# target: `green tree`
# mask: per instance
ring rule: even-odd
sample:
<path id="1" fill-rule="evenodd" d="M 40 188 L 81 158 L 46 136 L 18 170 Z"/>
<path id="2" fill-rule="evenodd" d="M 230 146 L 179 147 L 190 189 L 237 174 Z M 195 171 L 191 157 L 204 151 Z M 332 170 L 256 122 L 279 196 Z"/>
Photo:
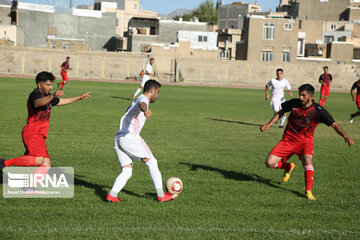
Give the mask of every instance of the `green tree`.
<path id="1" fill-rule="evenodd" d="M 215 6 L 214 5 L 213 1 L 209 0 L 206 0 L 206 1 L 200 4 L 198 8 L 193 11 L 192 14 L 193 16 L 198 18 L 200 22 L 207 22 L 211 25 L 216 25 L 218 22 L 218 12 Z"/>
<path id="2" fill-rule="evenodd" d="M 213 1 L 209 0 L 205 0 L 205 2 L 201 3 L 198 8 L 192 11 L 191 13 L 182 15 L 182 16 L 176 16 L 172 18 L 175 20 L 179 20 L 180 17 L 185 21 L 191 21 L 194 17 L 198 18 L 200 22 L 207 22 L 211 25 L 217 25 L 218 23 L 218 4 L 214 5 Z"/>

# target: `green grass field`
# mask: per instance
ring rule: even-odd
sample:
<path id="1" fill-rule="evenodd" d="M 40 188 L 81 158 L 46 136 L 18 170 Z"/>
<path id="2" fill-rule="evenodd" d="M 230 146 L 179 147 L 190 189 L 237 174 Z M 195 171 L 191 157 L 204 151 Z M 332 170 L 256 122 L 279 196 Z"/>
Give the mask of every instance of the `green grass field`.
<path id="1" fill-rule="evenodd" d="M 53 108 L 47 144 L 53 166 L 72 166 L 75 170 L 75 196 L 70 199 L 7 199 L 0 196 L 0 239 L 67 239 L 71 238 L 94 239 L 319 239 L 360 239 L 360 177 L 359 172 L 360 118 L 354 120 L 353 125 L 348 122 L 349 113 L 355 111 L 356 107 L 348 93 L 332 93 L 325 107 L 356 143 L 351 149 L 336 132 L 323 124 L 319 125 L 315 133 L 314 161 L 315 177 L 313 192 L 318 201 L 310 201 L 304 198 L 304 171 L 297 157 L 289 159 L 297 165 L 289 182 L 285 184 L 281 183 L 282 171 L 265 167 L 264 160 L 272 148 L 281 139 L 282 129 L 275 127 L 264 133 L 259 132 L 259 125 L 267 122 L 273 115 L 270 105 L 264 100 L 264 90 L 234 89 L 202 87 L 162 86 L 159 98 L 151 107 L 153 115 L 147 122 L 141 134 L 157 159 L 164 181 L 171 176 L 181 177 L 185 188 L 176 201 L 157 204 L 156 197 L 147 167 L 143 163 L 135 161 L 133 175 L 119 196 L 123 202 L 119 204 L 106 204 L 104 200 L 120 170 L 112 145 L 122 115 L 131 102 L 129 98 L 140 84 L 133 84 L 71 81 L 65 88 L 66 97 L 75 96 L 87 91 L 93 92 L 91 100 Z M 24 151 L 20 132 L 27 118 L 26 102 L 29 94 L 35 86 L 34 79 L 0 78 L 0 156 L 8 159 L 21 156 Z"/>

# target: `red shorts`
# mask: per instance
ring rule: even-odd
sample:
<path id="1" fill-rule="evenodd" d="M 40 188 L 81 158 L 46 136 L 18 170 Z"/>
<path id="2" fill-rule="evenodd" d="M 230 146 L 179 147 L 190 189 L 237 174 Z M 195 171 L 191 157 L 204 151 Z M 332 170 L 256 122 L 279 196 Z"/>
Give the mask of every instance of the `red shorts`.
<path id="1" fill-rule="evenodd" d="M 67 73 L 65 71 L 61 71 L 61 75 L 63 80 L 66 81 L 68 81 Z"/>
<path id="2" fill-rule="evenodd" d="M 330 87 L 326 85 L 325 86 L 321 86 L 320 95 L 325 96 L 329 96 L 330 91 Z"/>
<path id="3" fill-rule="evenodd" d="M 28 155 L 36 157 L 42 157 L 51 159 L 48 153 L 45 140 L 45 136 L 44 135 L 36 134 L 37 135 L 24 134 L 24 132 L 22 132 L 22 137 L 23 143 L 25 147 L 25 151 L 24 155 Z"/>
<path id="4" fill-rule="evenodd" d="M 283 158 L 285 162 L 287 160 L 294 154 L 298 155 L 300 159 L 303 155 L 309 155 L 313 156 L 313 142 L 291 142 L 282 140 L 272 149 L 273 150 L 269 153 L 275 156 Z"/>
<path id="5" fill-rule="evenodd" d="M 356 100 L 356 104 L 359 111 L 360 109 L 360 95 L 357 95 Z"/>

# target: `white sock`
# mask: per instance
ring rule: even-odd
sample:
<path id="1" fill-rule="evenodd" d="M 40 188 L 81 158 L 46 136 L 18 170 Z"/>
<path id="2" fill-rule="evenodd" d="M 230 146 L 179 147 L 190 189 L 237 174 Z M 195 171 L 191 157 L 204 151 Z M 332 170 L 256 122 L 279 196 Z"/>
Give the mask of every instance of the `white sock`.
<path id="1" fill-rule="evenodd" d="M 128 180 L 132 175 L 132 168 L 126 167 L 121 169 L 123 170 L 122 171 L 116 179 L 112 188 L 110 192 L 110 195 L 114 197 L 117 197 L 118 193 L 122 190 Z"/>
<path id="2" fill-rule="evenodd" d="M 286 116 L 282 116 L 280 119 L 280 126 L 283 126 L 285 122 L 286 118 Z"/>
<path id="3" fill-rule="evenodd" d="M 157 193 L 158 197 L 164 197 L 164 194 L 162 180 L 161 172 L 159 170 L 158 166 L 157 161 L 155 158 L 151 158 L 150 160 L 145 163 L 148 167 L 149 168 L 150 176 L 152 180 Z"/>
<path id="4" fill-rule="evenodd" d="M 138 88 L 134 94 L 134 96 L 136 96 L 141 92 L 141 88 Z"/>

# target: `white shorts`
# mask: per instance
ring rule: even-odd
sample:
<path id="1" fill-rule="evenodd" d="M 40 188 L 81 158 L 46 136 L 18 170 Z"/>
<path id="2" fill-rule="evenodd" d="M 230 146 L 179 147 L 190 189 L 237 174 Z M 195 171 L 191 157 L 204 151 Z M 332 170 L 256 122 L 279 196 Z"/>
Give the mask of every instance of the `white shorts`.
<path id="1" fill-rule="evenodd" d="M 270 104 L 274 112 L 277 112 L 281 110 L 282 109 L 281 105 L 284 101 L 285 103 L 285 98 L 278 98 L 274 99 L 271 99 L 271 100 Z"/>
<path id="2" fill-rule="evenodd" d="M 146 82 L 151 79 L 149 78 L 151 77 L 146 77 L 144 76 L 142 81 L 141 86 L 144 87 Z"/>
<path id="3" fill-rule="evenodd" d="M 140 136 L 136 136 L 128 134 L 126 136 L 118 138 L 115 137 L 114 142 L 114 149 L 116 153 L 121 167 L 128 165 L 133 163 L 133 159 L 142 160 L 140 159 L 149 158 L 153 158 L 151 151 L 145 142 Z"/>

